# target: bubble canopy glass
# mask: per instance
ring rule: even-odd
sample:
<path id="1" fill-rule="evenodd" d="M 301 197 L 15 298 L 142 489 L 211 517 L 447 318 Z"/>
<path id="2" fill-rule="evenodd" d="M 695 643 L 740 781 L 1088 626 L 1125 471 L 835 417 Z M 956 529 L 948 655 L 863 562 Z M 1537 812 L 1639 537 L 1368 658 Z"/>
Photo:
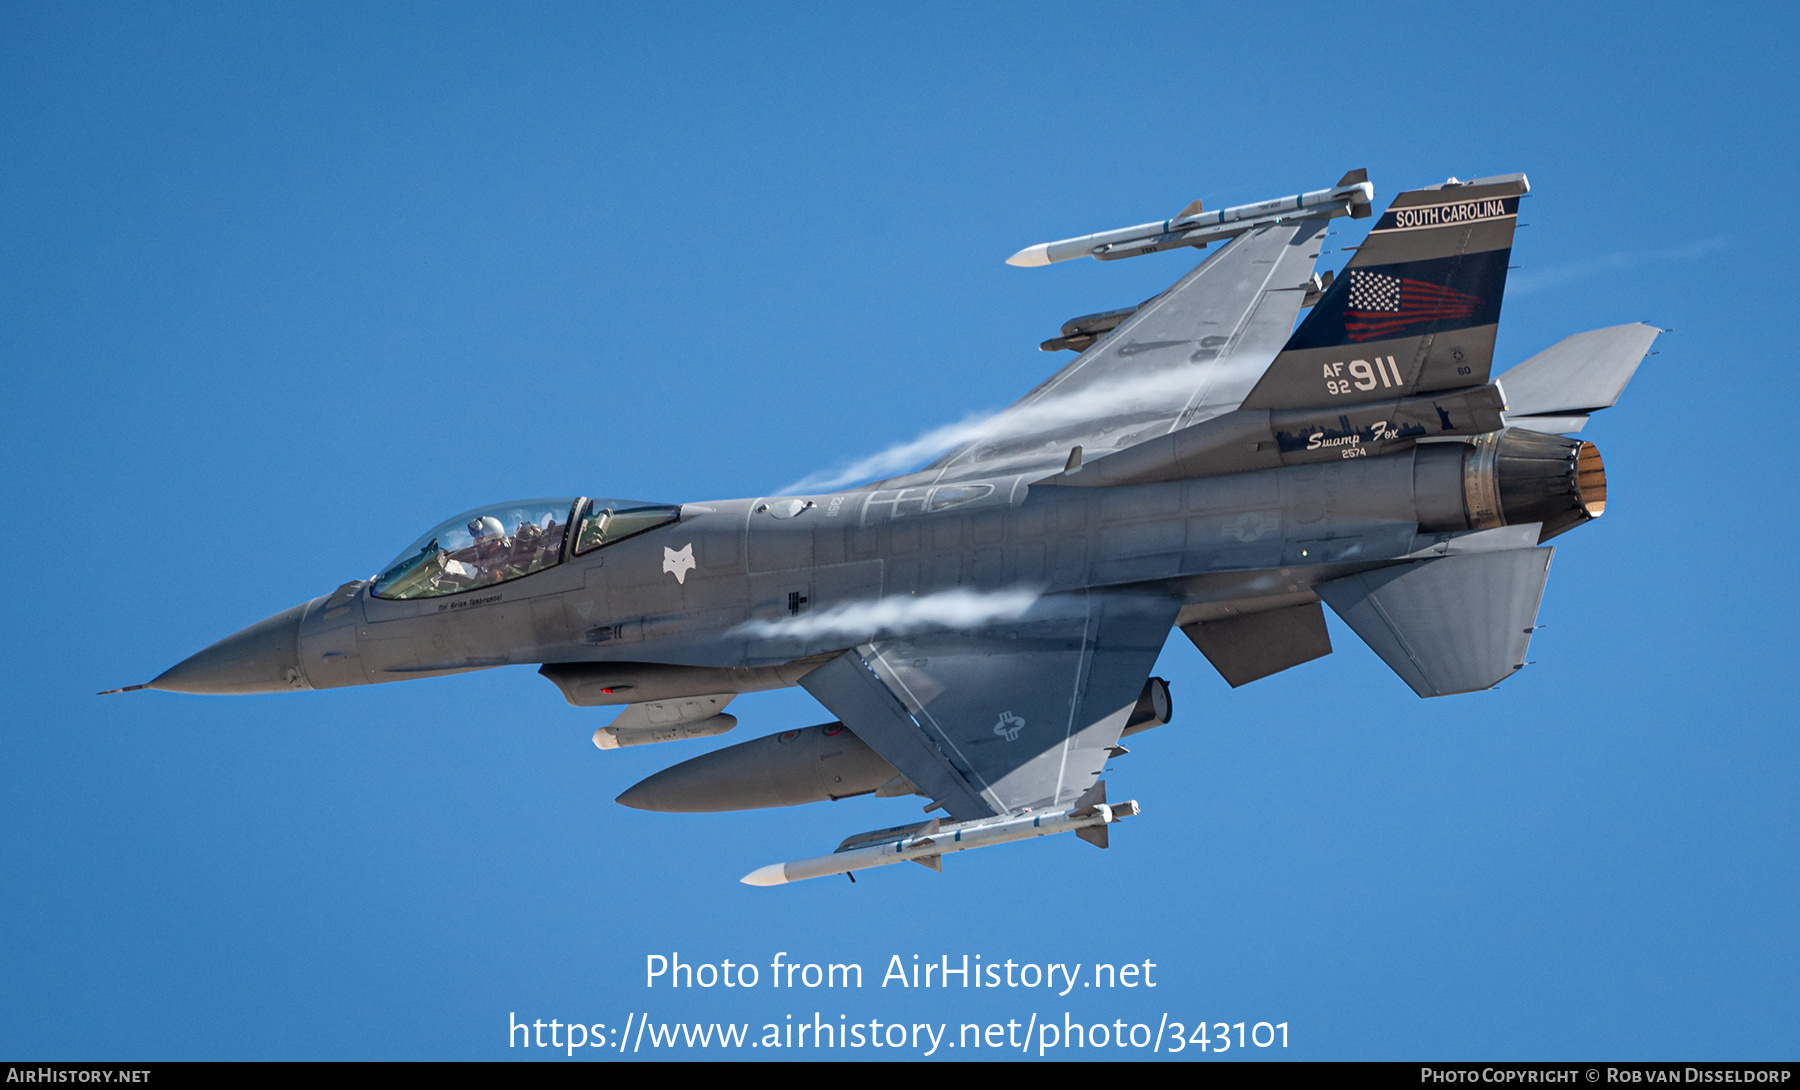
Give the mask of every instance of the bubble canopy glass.
<path id="1" fill-rule="evenodd" d="M 466 511 L 434 528 L 384 569 L 371 590 L 375 597 L 387 599 L 431 598 L 486 587 L 551 567 L 561 560 L 569 520 L 576 500 L 569 498 L 524 500 Z"/>
<path id="2" fill-rule="evenodd" d="M 551 567 L 563 560 L 571 520 L 580 519 L 574 552 L 579 555 L 679 518 L 679 506 L 615 499 L 547 499 L 515 501 L 467 511 L 433 528 L 382 570 L 370 591 L 376 598 L 405 600 L 450 595 L 494 585 Z"/>

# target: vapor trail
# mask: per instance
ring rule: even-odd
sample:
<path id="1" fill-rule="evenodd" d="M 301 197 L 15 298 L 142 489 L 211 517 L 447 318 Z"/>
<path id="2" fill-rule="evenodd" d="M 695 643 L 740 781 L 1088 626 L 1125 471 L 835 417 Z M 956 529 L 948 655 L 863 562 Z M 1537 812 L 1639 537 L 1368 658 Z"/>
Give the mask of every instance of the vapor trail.
<path id="1" fill-rule="evenodd" d="M 799 638 L 826 636 L 847 636 L 858 641 L 931 629 L 971 629 L 998 622 L 1015 620 L 1024 615 L 1041 597 L 1037 591 L 1018 589 L 989 593 L 958 589 L 916 597 L 897 597 L 880 600 L 847 603 L 814 613 L 776 620 L 751 620 L 735 626 L 727 635 Z"/>
<path id="2" fill-rule="evenodd" d="M 858 481 L 889 476 L 918 464 L 930 455 L 967 444 L 1025 436 L 1065 426 L 1102 420 L 1134 411 L 1175 415 L 1221 361 L 1209 360 L 1199 364 L 1189 364 L 1146 375 L 1130 375 L 1063 392 L 1053 389 L 1036 400 L 991 413 L 973 414 L 956 423 L 944 425 L 839 468 L 812 473 L 782 490 L 786 493 L 804 493 L 830 490 Z"/>

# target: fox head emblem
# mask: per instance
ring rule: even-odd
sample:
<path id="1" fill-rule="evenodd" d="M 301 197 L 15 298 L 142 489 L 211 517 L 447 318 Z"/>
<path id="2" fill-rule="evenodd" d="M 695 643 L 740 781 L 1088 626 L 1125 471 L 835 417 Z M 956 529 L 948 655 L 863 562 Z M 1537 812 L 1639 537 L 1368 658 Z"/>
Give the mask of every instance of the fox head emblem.
<path id="1" fill-rule="evenodd" d="M 691 542 L 678 551 L 665 546 L 662 567 L 663 572 L 672 574 L 676 577 L 678 584 L 684 584 L 686 574 L 696 567 Z"/>

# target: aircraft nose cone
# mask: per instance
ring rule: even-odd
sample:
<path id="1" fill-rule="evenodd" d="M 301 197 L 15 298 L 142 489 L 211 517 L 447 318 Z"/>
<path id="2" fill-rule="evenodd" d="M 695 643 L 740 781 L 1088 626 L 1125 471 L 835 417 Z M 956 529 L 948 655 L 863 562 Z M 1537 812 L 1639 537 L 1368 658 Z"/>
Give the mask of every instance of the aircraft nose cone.
<path id="1" fill-rule="evenodd" d="M 303 603 L 248 627 L 217 642 L 168 669 L 149 683 L 148 687 L 166 691 L 199 694 L 245 694 L 278 692 L 310 688 L 299 667 L 299 627 L 307 605 Z"/>

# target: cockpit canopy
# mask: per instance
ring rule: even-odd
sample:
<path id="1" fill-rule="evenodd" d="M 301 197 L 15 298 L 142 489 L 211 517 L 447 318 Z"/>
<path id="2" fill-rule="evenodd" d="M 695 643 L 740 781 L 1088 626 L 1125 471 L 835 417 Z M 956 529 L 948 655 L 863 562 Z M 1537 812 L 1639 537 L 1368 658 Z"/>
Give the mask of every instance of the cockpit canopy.
<path id="1" fill-rule="evenodd" d="M 636 501 L 609 499 L 595 499 L 587 502 L 582 515 L 573 549 L 574 555 L 581 555 L 677 519 L 679 515 L 679 505 L 646 504 Z"/>
<path id="2" fill-rule="evenodd" d="M 679 518 L 679 506 L 625 500 L 584 498 L 524 500 L 466 511 L 426 533 L 377 577 L 370 593 L 384 599 L 432 598 L 483 588 L 550 568 L 569 555 L 569 525 L 577 522 L 572 553 L 577 556 Z"/>

